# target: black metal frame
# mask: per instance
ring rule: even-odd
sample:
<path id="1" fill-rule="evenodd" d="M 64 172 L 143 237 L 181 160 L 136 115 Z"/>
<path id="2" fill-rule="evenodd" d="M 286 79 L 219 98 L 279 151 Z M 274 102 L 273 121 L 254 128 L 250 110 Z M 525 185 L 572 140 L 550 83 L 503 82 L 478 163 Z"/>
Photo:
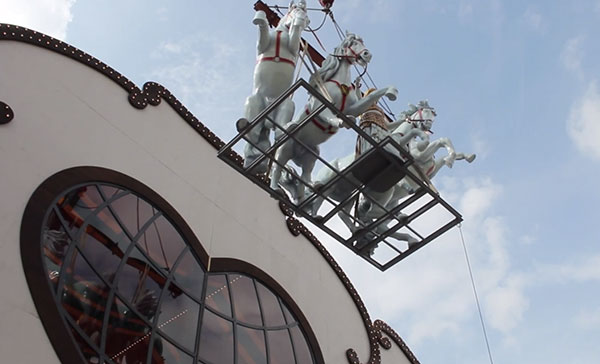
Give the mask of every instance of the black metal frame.
<path id="1" fill-rule="evenodd" d="M 456 210 L 440 197 L 433 187 L 416 165 L 409 153 L 392 138 L 388 137 L 378 143 L 303 79 L 299 79 L 287 90 L 261 113 L 243 130 L 218 151 L 218 157 L 256 184 L 276 199 L 283 201 L 298 215 L 306 219 L 380 270 L 385 271 L 462 221 L 462 217 Z M 268 175 L 253 173 L 253 169 L 266 160 L 270 164 L 278 163 L 275 159 L 276 149 L 290 139 L 302 146 L 320 162 L 337 175 L 317 189 L 297 176 L 298 181 L 304 185 L 308 193 L 306 198 L 299 203 L 294 203 L 277 191 L 270 188 Z M 339 171 L 294 136 L 297 132 L 325 109 L 328 109 L 345 122 L 349 129 L 369 143 L 372 147 L 360 156 L 346 169 Z M 401 176 L 409 178 L 419 186 L 414 194 L 404 199 L 399 205 L 389 209 L 377 203 L 375 199 L 369 197 L 369 184 L 389 173 L 395 173 L 397 177 Z M 302 88 L 322 104 L 303 118 L 301 122 L 287 130 L 273 122 L 269 115 L 286 99 Z M 409 224 L 439 204 L 454 218 L 425 237 L 420 234 Z M 365 196 L 377 207 L 384 211 L 383 215 L 367 225 L 342 209 L 346 206 L 356 201 L 359 195 Z M 268 120 L 283 134 L 268 148 L 264 151 L 246 137 L 251 130 Z M 345 238 L 325 224 L 338 214 L 345 214 L 359 227 L 350 238 Z M 262 152 L 261 156 L 245 167 L 234 157 L 238 154 L 233 150 L 243 140 Z M 389 240 L 391 235 L 405 227 L 418 237 L 419 241 L 403 251 L 395 247 Z M 323 217 L 312 216 L 303 209 L 317 198 L 321 198 L 335 207 Z M 336 202 L 323 193 L 333 187 L 339 183 L 348 183 L 354 188 L 341 202 Z M 369 254 L 381 242 L 397 252 L 394 257 L 384 262 L 379 262 Z M 409 215 L 398 219 L 397 214 L 424 196 L 428 196 L 430 201 Z M 363 175 L 364 167 L 375 162 L 384 167 L 368 177 Z M 387 225 L 395 220 L 394 224 L 382 233 L 375 233 L 374 229 L 383 224 Z M 357 243 L 368 233 L 376 237 L 366 243 Z"/>

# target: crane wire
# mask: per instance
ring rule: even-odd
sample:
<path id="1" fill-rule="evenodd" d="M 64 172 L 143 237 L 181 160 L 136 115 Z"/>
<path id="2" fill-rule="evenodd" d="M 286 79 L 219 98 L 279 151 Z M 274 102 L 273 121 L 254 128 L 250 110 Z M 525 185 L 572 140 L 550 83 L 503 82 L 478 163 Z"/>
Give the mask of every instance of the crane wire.
<path id="1" fill-rule="evenodd" d="M 367 69 L 365 68 L 364 72 L 361 73 L 358 68 L 355 64 L 353 66 L 359 75 L 361 75 L 360 77 L 368 88 L 372 87 L 377 88 L 376 84 L 370 75 Z M 341 41 L 344 39 L 344 34 L 341 28 L 337 22 L 334 17 L 333 12 L 329 12 L 330 17 L 338 35 Z M 389 114 L 395 119 L 395 115 L 392 111 L 390 107 L 387 103 L 385 99 L 381 98 L 378 102 L 382 109 Z M 361 76 L 364 74 L 366 74 L 372 86 Z"/>
<path id="2" fill-rule="evenodd" d="M 481 324 L 486 345 L 489 358 L 491 364 L 493 364 L 493 360 L 489 342 L 486 328 L 478 295 L 470 262 L 469 258 L 462 229 L 462 224 L 458 224 L 460 235 L 468 269 L 472 286 Z"/>

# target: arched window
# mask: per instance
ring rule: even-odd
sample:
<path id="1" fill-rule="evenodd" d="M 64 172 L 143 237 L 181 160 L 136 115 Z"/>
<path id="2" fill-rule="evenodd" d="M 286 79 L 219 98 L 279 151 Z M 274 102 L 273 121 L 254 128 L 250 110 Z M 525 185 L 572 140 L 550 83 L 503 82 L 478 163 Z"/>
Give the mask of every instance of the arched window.
<path id="1" fill-rule="evenodd" d="M 315 340 L 304 319 L 298 320 L 299 310 L 274 290 L 252 274 L 233 270 L 206 273 L 207 256 L 181 217 L 160 197 L 143 185 L 115 172 L 102 169 L 81 168 L 64 171 L 50 178 L 34 194 L 25 212 L 22 230 L 22 255 L 28 282 L 42 321 L 61 360 L 72 364 L 75 356 L 80 363 L 163 363 L 260 364 L 295 363 L 299 364 L 321 362 L 319 350 L 315 356 Z M 41 251 L 41 264 L 36 265 L 32 245 Z M 69 184 L 69 176 L 84 180 Z M 63 341 L 66 336 L 72 338 L 71 346 Z M 99 172 L 102 178 L 90 179 Z"/>

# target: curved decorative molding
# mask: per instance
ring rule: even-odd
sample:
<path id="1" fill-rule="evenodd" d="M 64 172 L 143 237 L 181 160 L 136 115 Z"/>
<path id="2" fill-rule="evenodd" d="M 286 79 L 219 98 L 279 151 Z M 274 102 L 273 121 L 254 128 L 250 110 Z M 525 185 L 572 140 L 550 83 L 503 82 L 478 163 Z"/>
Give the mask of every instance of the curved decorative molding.
<path id="1" fill-rule="evenodd" d="M 374 327 L 378 330 L 385 334 L 394 341 L 407 357 L 412 364 L 421 364 L 403 340 L 389 325 L 381 320 L 376 320 L 374 323 Z M 385 337 L 381 336 L 379 342 L 382 347 L 387 350 L 391 349 L 392 345 L 389 339 Z"/>
<path id="2" fill-rule="evenodd" d="M 143 109 L 149 104 L 157 107 L 163 99 L 172 107 L 174 111 L 211 145 L 218 150 L 226 144 L 202 123 L 166 88 L 155 82 L 147 82 L 141 89 L 124 76 L 96 58 L 66 43 L 46 35 L 24 27 L 0 23 L 0 40 L 10 40 L 24 42 L 50 50 L 70 58 L 94 69 L 115 82 L 129 94 L 128 99 L 131 105 L 138 109 Z M 391 344 L 388 338 L 383 337 L 382 333 L 388 335 L 402 350 L 413 364 L 420 363 L 401 338 L 386 324 L 380 320 L 372 322 L 363 302 L 349 279 L 334 259 L 318 239 L 299 221 L 293 217 L 293 212 L 281 201 L 279 205 L 286 218 L 286 223 L 293 236 L 304 235 L 321 254 L 333 269 L 353 300 L 363 320 L 369 340 L 370 352 L 368 364 L 381 364 L 380 346 L 390 350 Z M 359 364 L 360 360 L 355 350 L 351 348 L 346 351 L 347 358 L 350 364 Z M 239 164 L 243 166 L 243 158 L 233 151 L 229 157 Z M 220 264 L 216 258 L 211 264 Z M 208 260 L 208 255 L 203 255 L 206 259 L 205 264 Z M 297 316 L 306 319 L 301 314 Z"/>
<path id="3" fill-rule="evenodd" d="M 5 103 L 1 101 L 0 102 L 0 124 L 6 124 L 10 122 L 14 117 L 14 113 L 10 106 Z"/>
<path id="4" fill-rule="evenodd" d="M 138 109 L 143 109 L 149 104 L 155 106 L 160 104 L 161 100 L 165 100 L 189 125 L 216 149 L 220 149 L 225 143 L 202 123 L 166 88 L 155 82 L 146 82 L 141 90 L 130 80 L 103 62 L 87 53 L 76 48 L 64 42 L 36 31 L 20 26 L 0 23 L 0 40 L 10 40 L 23 42 L 44 48 L 63 55 L 92 68 L 115 82 L 129 94 L 128 99 L 131 105 Z M 237 154 L 229 156 L 237 163 L 243 163 L 243 158 Z"/>

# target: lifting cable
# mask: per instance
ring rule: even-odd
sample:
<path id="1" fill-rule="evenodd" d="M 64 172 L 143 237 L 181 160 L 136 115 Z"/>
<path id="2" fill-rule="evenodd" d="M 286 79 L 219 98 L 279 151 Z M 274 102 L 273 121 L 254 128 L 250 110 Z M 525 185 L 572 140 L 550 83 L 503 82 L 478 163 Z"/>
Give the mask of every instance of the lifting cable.
<path id="1" fill-rule="evenodd" d="M 359 76 L 363 81 L 368 88 L 372 87 L 377 89 L 377 87 L 374 81 L 366 68 L 362 74 L 356 65 L 353 65 L 355 69 L 360 76 Z M 344 34 L 341 28 L 337 22 L 334 17 L 333 12 L 330 12 L 329 14 L 332 21 L 340 39 L 340 40 L 344 40 Z M 381 98 L 378 102 L 382 109 L 389 114 L 395 119 L 395 115 L 387 103 L 385 99 Z M 371 83 L 371 86 L 362 76 L 363 73 L 366 74 Z"/>
<path id="2" fill-rule="evenodd" d="M 458 223 L 458 227 L 467 264 L 471 282 L 478 311 L 481 324 L 486 345 L 489 358 L 491 364 L 493 364 L 493 361 L 486 328 L 484 321 L 479 299 L 478 296 L 470 262 L 466 246 L 462 229 L 462 224 Z"/>

